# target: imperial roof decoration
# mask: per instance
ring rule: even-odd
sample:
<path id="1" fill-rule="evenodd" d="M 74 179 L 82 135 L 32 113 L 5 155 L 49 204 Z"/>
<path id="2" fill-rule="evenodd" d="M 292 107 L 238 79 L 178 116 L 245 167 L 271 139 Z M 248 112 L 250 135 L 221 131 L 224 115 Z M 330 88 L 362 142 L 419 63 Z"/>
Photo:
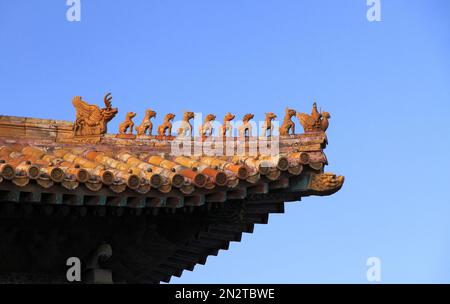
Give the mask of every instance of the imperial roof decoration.
<path id="1" fill-rule="evenodd" d="M 76 110 L 75 122 L 6 116 L 0 116 L 0 202 L 43 208 L 52 214 L 65 205 L 79 215 L 93 208 L 93 214 L 103 214 L 107 209 L 117 215 L 117 210 L 129 210 L 136 216 L 143 213 L 155 216 L 162 210 L 175 214 L 179 210 L 192 212 L 196 208 L 220 206 L 219 211 L 209 211 L 202 219 L 210 224 L 196 230 L 194 238 L 167 251 L 146 274 L 132 275 L 117 265 L 110 266 L 121 280 L 132 282 L 148 282 L 169 281 L 171 275 L 181 275 L 182 270 L 191 268 L 217 249 L 224 248 L 223 241 L 239 240 L 242 231 L 252 231 L 253 223 L 266 223 L 268 212 L 282 212 L 282 204 L 286 201 L 297 201 L 308 195 L 331 195 L 343 186 L 344 177 L 325 172 L 324 168 L 328 163 L 324 150 L 328 142 L 325 131 L 328 129 L 330 114 L 318 110 L 315 102 L 311 115 L 286 108 L 281 126 L 277 128 L 276 113 L 268 112 L 262 122 L 260 136 L 254 136 L 254 114 L 245 114 L 240 125 L 235 122 L 235 114 L 227 113 L 223 119 L 223 125 L 218 125 L 214 114 L 207 115 L 203 124 L 196 129 L 192 124 L 195 113 L 186 111 L 176 132 L 177 136 L 172 135 L 172 125 L 176 116 L 172 113 L 166 114 L 155 135 L 152 128 L 158 114 L 153 110 L 147 109 L 140 125 L 134 125 L 135 112 L 128 112 L 117 134 L 107 134 L 107 124 L 120 112 L 111 105 L 111 93 L 104 97 L 105 109 L 89 104 L 77 95 L 72 102 Z M 304 129 L 304 134 L 295 134 L 295 115 Z M 182 153 L 174 153 L 174 147 L 181 147 Z M 206 153 L 206 145 L 216 153 Z"/>

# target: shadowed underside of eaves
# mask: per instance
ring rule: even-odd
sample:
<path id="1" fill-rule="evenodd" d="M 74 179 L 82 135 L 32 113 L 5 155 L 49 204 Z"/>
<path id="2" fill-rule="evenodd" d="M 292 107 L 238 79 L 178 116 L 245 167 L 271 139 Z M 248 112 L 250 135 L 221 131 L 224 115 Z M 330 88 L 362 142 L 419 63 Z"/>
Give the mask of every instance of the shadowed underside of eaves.
<path id="1" fill-rule="evenodd" d="M 78 256 L 85 263 L 89 260 L 93 250 L 100 244 L 110 244 L 113 249 L 113 256 L 108 260 L 101 263 L 101 267 L 112 271 L 114 283 L 150 283 L 169 282 L 172 276 L 181 276 L 184 270 L 193 270 L 196 264 L 205 264 L 209 255 L 217 255 L 220 249 L 228 249 L 230 241 L 240 241 L 243 232 L 252 233 L 255 224 L 266 224 L 270 213 L 284 213 L 284 202 L 298 201 L 303 197 L 312 194 L 310 190 L 302 189 L 305 177 L 297 177 L 290 181 L 290 188 L 277 188 L 281 186 L 274 184 L 268 192 L 255 190 L 244 199 L 234 199 L 219 203 L 212 203 L 197 207 L 187 206 L 182 208 L 140 209 L 88 206 L 79 207 L 66 205 L 38 204 L 33 205 L 3 201 L 0 210 L 0 232 L 2 240 L 2 247 L 9 250 L 0 252 L 0 278 L 4 281 L 13 281 L 14 275 L 22 282 L 65 282 L 66 261 L 69 256 Z"/>

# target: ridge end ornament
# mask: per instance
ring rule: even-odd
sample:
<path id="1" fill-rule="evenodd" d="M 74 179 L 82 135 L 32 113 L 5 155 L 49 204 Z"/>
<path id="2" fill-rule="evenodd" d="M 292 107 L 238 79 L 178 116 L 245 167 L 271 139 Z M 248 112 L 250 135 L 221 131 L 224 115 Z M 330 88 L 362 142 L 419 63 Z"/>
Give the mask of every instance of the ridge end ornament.
<path id="1" fill-rule="evenodd" d="M 329 118 L 331 118 L 330 113 L 323 111 L 318 111 L 316 102 L 314 101 L 312 111 L 310 115 L 303 113 L 297 112 L 296 116 L 300 122 L 305 132 L 305 133 L 312 132 L 326 132 L 329 126 Z"/>
<path id="2" fill-rule="evenodd" d="M 111 93 L 107 93 L 104 97 L 105 108 L 101 108 L 96 105 L 87 103 L 86 101 L 83 101 L 81 96 L 76 96 L 73 98 L 72 103 L 76 110 L 76 119 L 72 127 L 74 137 L 97 136 L 103 135 L 107 133 L 107 124 L 118 114 L 118 108 L 113 108 L 111 103 L 112 97 Z"/>

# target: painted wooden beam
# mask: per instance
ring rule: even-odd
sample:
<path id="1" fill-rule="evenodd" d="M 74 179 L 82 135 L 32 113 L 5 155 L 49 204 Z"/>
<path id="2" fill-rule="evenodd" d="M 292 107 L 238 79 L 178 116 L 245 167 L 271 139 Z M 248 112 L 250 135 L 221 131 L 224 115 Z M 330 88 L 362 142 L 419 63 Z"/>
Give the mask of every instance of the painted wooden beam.
<path id="1" fill-rule="evenodd" d="M 248 188 L 247 193 L 250 194 L 265 194 L 269 192 L 269 184 L 267 183 L 261 183 L 259 184 Z"/>
<path id="2" fill-rule="evenodd" d="M 247 188 L 238 188 L 228 192 L 227 195 L 228 199 L 242 199 L 246 198 L 247 194 Z"/>
<path id="3" fill-rule="evenodd" d="M 290 183 L 289 182 L 289 178 L 281 178 L 280 180 L 274 181 L 269 184 L 269 189 L 272 190 L 280 189 L 284 189 L 288 188 Z"/>
<path id="4" fill-rule="evenodd" d="M 20 193 L 18 190 L 14 189 L 12 190 L 4 190 L 0 191 L 0 201 L 13 202 L 19 202 L 20 194 Z"/>
<path id="5" fill-rule="evenodd" d="M 195 195 L 191 196 L 185 197 L 184 205 L 187 206 L 200 206 L 205 204 L 205 196 L 203 195 Z"/>
<path id="6" fill-rule="evenodd" d="M 168 197 L 166 203 L 166 207 L 173 208 L 180 208 L 184 206 L 184 197 L 180 196 L 176 197 Z"/>
<path id="7" fill-rule="evenodd" d="M 310 181 L 311 175 L 307 173 L 303 174 L 299 175 L 301 176 L 292 177 L 290 180 L 290 186 L 288 190 L 290 192 L 299 192 L 308 190 L 309 183 Z"/>
<path id="8" fill-rule="evenodd" d="M 221 192 L 217 192 L 206 195 L 206 202 L 226 202 L 227 198 L 227 193 L 224 191 L 219 191 Z"/>

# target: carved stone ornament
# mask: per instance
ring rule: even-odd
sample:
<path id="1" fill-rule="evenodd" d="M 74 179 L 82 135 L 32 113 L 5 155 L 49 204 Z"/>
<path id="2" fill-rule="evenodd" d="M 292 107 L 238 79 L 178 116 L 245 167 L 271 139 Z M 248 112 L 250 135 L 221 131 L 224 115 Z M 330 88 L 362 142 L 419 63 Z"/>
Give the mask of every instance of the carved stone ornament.
<path id="1" fill-rule="evenodd" d="M 217 117 L 213 114 L 209 114 L 205 117 L 205 121 L 204 123 L 199 129 L 199 135 L 205 138 L 213 135 L 213 122 L 216 118 Z"/>
<path id="2" fill-rule="evenodd" d="M 295 125 L 293 121 L 292 122 L 292 117 L 296 115 L 296 111 L 292 109 L 286 108 L 285 113 L 285 115 L 283 123 L 280 128 L 280 134 L 281 136 L 285 136 L 290 134 L 291 131 L 292 135 L 296 134 L 295 133 Z"/>
<path id="3" fill-rule="evenodd" d="M 122 134 L 127 134 L 127 131 L 130 136 L 133 132 L 134 123 L 132 120 L 136 115 L 136 113 L 134 112 L 128 112 L 125 119 L 119 126 L 119 133 Z"/>
<path id="4" fill-rule="evenodd" d="M 111 94 L 107 93 L 104 98 L 105 108 L 100 109 L 97 105 L 88 104 L 87 102 L 83 101 L 81 96 L 75 96 L 72 101 L 72 103 L 76 110 L 76 119 L 73 125 L 73 136 L 96 136 L 106 134 L 107 130 L 107 123 L 113 119 L 118 112 L 118 108 L 112 108 L 111 102 L 112 98 Z"/>
<path id="5" fill-rule="evenodd" d="M 225 115 L 223 125 L 221 129 L 222 131 L 222 135 L 223 137 L 230 136 L 230 137 L 233 136 L 233 127 L 231 122 L 235 117 L 235 115 L 234 115 L 229 112 Z"/>
<path id="6" fill-rule="evenodd" d="M 159 125 L 158 128 L 158 135 L 161 136 L 170 136 L 172 131 L 172 122 L 175 117 L 175 114 L 171 113 L 169 113 L 165 115 L 163 124 Z"/>
<path id="7" fill-rule="evenodd" d="M 310 182 L 309 188 L 314 191 L 325 194 L 329 192 L 335 192 L 339 190 L 342 186 L 344 182 L 344 176 L 336 176 L 335 174 L 329 173 L 325 173 L 323 174 L 316 174 L 312 175 L 312 178 Z"/>
<path id="8" fill-rule="evenodd" d="M 243 124 L 238 128 L 238 132 L 240 137 L 250 137 L 252 134 L 252 126 L 250 122 L 250 120 L 254 118 L 254 114 L 249 113 L 249 114 L 244 115 L 243 120 Z"/>
<path id="9" fill-rule="evenodd" d="M 176 131 L 178 132 L 178 136 L 185 137 L 192 137 L 192 126 L 190 122 L 190 120 L 194 118 L 194 113 L 189 111 L 185 111 L 183 116 L 183 120 L 182 120 L 180 128 Z"/>
<path id="10" fill-rule="evenodd" d="M 272 136 L 274 127 L 272 121 L 277 118 L 277 115 L 272 112 L 269 112 L 265 114 L 265 120 L 264 124 L 262 128 L 262 136 Z"/>
<path id="11" fill-rule="evenodd" d="M 318 111 L 316 103 L 314 103 L 311 115 L 303 113 L 297 113 L 297 117 L 302 125 L 305 132 L 316 132 L 321 131 L 325 132 L 328 129 L 329 123 L 330 114 L 327 112 Z"/>
<path id="12" fill-rule="evenodd" d="M 149 109 L 145 111 L 145 116 L 142 122 L 139 126 L 136 126 L 136 129 L 137 135 L 146 135 L 148 131 L 148 135 L 152 135 L 153 125 L 153 124 L 151 121 L 152 118 L 155 118 L 157 113 L 154 111 L 150 109 Z"/>

